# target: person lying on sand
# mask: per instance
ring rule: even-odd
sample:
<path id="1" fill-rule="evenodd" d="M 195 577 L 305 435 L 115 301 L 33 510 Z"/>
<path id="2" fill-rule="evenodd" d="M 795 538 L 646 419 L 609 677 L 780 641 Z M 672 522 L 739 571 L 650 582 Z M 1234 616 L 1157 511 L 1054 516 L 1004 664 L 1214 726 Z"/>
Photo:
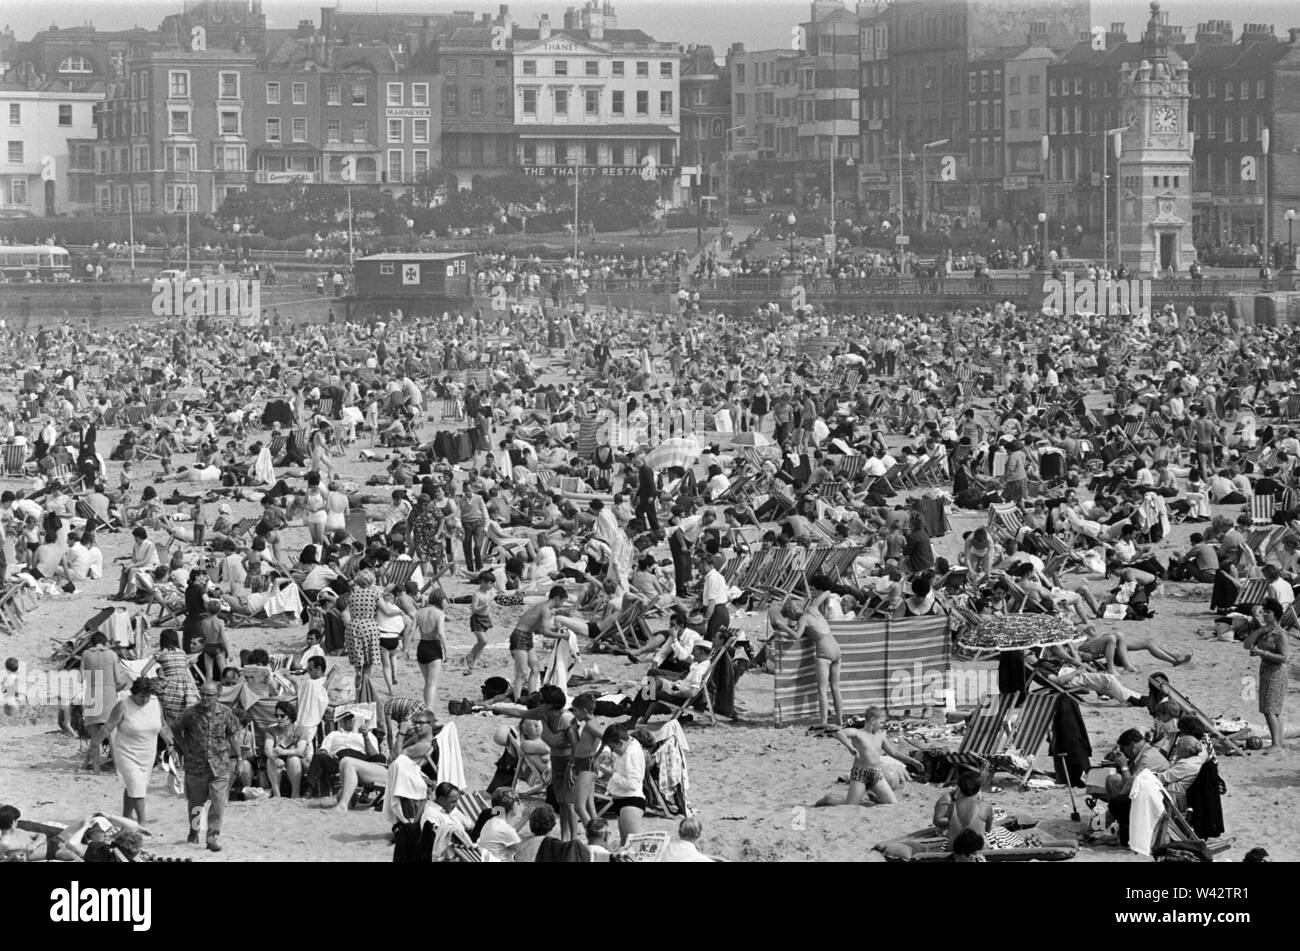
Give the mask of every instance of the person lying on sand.
<path id="1" fill-rule="evenodd" d="M 921 763 L 890 741 L 882 732 L 883 716 L 879 708 L 872 706 L 864 712 L 865 723 L 862 728 L 843 728 L 835 732 L 835 737 L 855 755 L 847 793 L 842 802 L 835 793 L 822 797 L 814 806 L 853 805 L 861 803 L 865 796 L 870 804 L 894 804 L 897 799 L 883 772 L 883 756 L 888 755 L 899 760 L 912 769 L 919 771 L 923 769 Z"/>

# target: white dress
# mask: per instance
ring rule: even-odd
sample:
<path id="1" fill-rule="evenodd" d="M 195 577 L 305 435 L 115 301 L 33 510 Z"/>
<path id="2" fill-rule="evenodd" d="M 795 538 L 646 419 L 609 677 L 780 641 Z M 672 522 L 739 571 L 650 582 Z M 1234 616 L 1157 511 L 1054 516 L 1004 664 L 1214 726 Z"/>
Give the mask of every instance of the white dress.
<path id="1" fill-rule="evenodd" d="M 158 738 L 163 724 L 162 704 L 153 696 L 146 704 L 140 705 L 129 697 L 122 700 L 123 716 L 113 734 L 111 743 L 115 768 L 125 787 L 125 794 L 132 798 L 144 798 L 157 753 Z"/>

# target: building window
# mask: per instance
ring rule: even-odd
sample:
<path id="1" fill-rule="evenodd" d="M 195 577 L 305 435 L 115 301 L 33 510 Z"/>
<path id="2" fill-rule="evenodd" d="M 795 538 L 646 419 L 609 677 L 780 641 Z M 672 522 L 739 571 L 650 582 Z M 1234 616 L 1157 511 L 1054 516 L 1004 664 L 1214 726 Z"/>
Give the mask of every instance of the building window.
<path id="1" fill-rule="evenodd" d="M 190 145 L 184 146 L 167 146 L 165 155 L 166 167 L 168 171 L 188 171 L 193 170 L 195 163 L 195 147 Z"/>
<path id="2" fill-rule="evenodd" d="M 430 86 L 426 83 L 414 83 L 412 86 L 412 97 L 411 101 L 413 106 L 422 107 L 427 107 L 429 103 L 428 95 Z"/>
<path id="3" fill-rule="evenodd" d="M 280 102 L 280 82 L 267 82 L 265 85 L 265 100 L 267 105 L 278 105 Z"/>
<path id="4" fill-rule="evenodd" d="M 666 166 L 670 166 L 674 164 L 674 145 L 670 142 L 662 142 L 659 147 L 659 164 Z"/>
<path id="5" fill-rule="evenodd" d="M 564 89 L 553 89 L 554 109 L 555 116 L 568 116 L 568 90 Z"/>
<path id="6" fill-rule="evenodd" d="M 1040 77 L 1036 75 L 1031 75 L 1027 77 L 1027 90 L 1030 95 L 1037 95 L 1040 91 Z"/>
<path id="7" fill-rule="evenodd" d="M 27 181 L 25 176 L 16 176 L 11 178 L 10 195 L 12 204 L 17 205 L 27 205 Z"/>
<path id="8" fill-rule="evenodd" d="M 554 76 L 568 76 L 568 60 L 558 59 L 554 61 Z"/>
<path id="9" fill-rule="evenodd" d="M 169 113 L 169 134 L 174 135 L 188 135 L 190 132 L 190 114 L 188 110 L 171 110 Z"/>
<path id="10" fill-rule="evenodd" d="M 1009 78 L 1007 91 L 1009 95 L 1020 95 L 1020 76 L 1013 76 Z"/>
<path id="11" fill-rule="evenodd" d="M 599 62 L 597 61 L 589 60 L 585 62 L 585 75 L 591 77 L 599 76 Z"/>
<path id="12" fill-rule="evenodd" d="M 637 61 L 636 66 L 636 76 L 639 78 L 649 78 L 649 61 Z"/>
<path id="13" fill-rule="evenodd" d="M 169 71 L 169 98 L 174 99 L 189 99 L 189 73 L 186 71 Z"/>
<path id="14" fill-rule="evenodd" d="M 14 164 L 21 164 L 24 160 L 24 143 L 21 141 L 10 141 L 8 144 L 8 150 L 7 154 L 9 163 Z"/>
<path id="15" fill-rule="evenodd" d="M 244 152 L 243 146 L 219 146 L 215 148 L 214 167 L 220 171 L 244 171 L 244 166 L 243 158 Z"/>
<path id="16" fill-rule="evenodd" d="M 79 55 L 73 55 L 65 58 L 59 65 L 58 70 L 61 73 L 89 74 L 93 73 L 93 68 L 88 60 Z"/>
<path id="17" fill-rule="evenodd" d="M 413 153 L 412 174 L 414 179 L 419 179 L 427 174 L 429 167 L 429 154 L 428 150 L 415 150 Z"/>
<path id="18" fill-rule="evenodd" d="M 223 72 L 219 72 L 219 99 L 239 99 L 239 74 L 236 72 Z"/>
<path id="19" fill-rule="evenodd" d="M 268 143 L 277 143 L 281 141 L 281 120 L 277 117 L 270 117 L 266 119 L 266 133 L 265 138 Z"/>
<path id="20" fill-rule="evenodd" d="M 524 165 L 537 165 L 537 152 L 536 145 L 532 143 L 525 143 L 522 148 L 522 160 Z"/>
<path id="21" fill-rule="evenodd" d="M 612 92 L 611 107 L 611 113 L 615 116 L 623 116 L 625 113 L 625 92 L 620 90 L 616 90 Z"/>
<path id="22" fill-rule="evenodd" d="M 459 111 L 459 91 L 457 86 L 453 85 L 444 86 L 444 111 L 450 115 L 456 115 Z"/>
<path id="23" fill-rule="evenodd" d="M 469 62 L 469 75 L 472 77 L 482 77 L 484 74 L 484 61 L 481 59 L 471 59 Z"/>
<path id="24" fill-rule="evenodd" d="M 1016 109 L 1012 109 L 1009 113 L 1009 129 L 1014 130 L 1018 130 L 1020 127 L 1020 111 Z"/>
<path id="25" fill-rule="evenodd" d="M 522 91 L 522 113 L 526 116 L 536 116 L 537 112 L 537 90 L 533 89 L 526 89 Z"/>
<path id="26" fill-rule="evenodd" d="M 362 106 L 367 105 L 368 99 L 368 94 L 367 85 L 360 83 L 351 85 L 351 104 L 355 106 Z"/>
<path id="27" fill-rule="evenodd" d="M 413 119 L 412 134 L 412 141 L 416 143 L 429 143 L 429 119 Z"/>
<path id="28" fill-rule="evenodd" d="M 622 61 L 613 61 L 611 65 L 612 69 L 612 76 L 617 77 L 621 77 L 625 76 L 625 63 Z M 737 68 L 742 71 L 741 81 L 743 82 L 743 66 L 738 66 Z"/>
<path id="29" fill-rule="evenodd" d="M 508 98 L 509 92 L 508 87 L 502 86 L 496 87 L 496 95 L 495 114 L 498 116 L 507 116 L 509 107 Z"/>
<path id="30" fill-rule="evenodd" d="M 482 88 L 476 87 L 470 89 L 469 96 L 470 116 L 482 116 L 484 111 L 483 92 Z"/>
<path id="31" fill-rule="evenodd" d="M 236 110 L 223 110 L 220 115 L 220 130 L 222 135 L 239 135 L 241 131 L 240 124 L 240 112 Z"/>
<path id="32" fill-rule="evenodd" d="M 585 107 L 585 112 L 587 116 L 599 116 L 600 92 L 598 89 L 584 89 Z"/>
<path id="33" fill-rule="evenodd" d="M 11 125 L 21 125 L 21 104 L 14 103 L 9 105 L 9 121 Z M 62 122 L 62 110 L 66 107 L 60 106 L 60 124 L 66 124 Z"/>
<path id="34" fill-rule="evenodd" d="M 534 60 L 522 60 L 522 75 L 529 76 L 537 76 L 537 62 Z"/>
<path id="35" fill-rule="evenodd" d="M 388 151 L 388 183 L 396 183 L 404 180 L 403 171 L 403 151 L 398 149 Z"/>
<path id="36" fill-rule="evenodd" d="M 640 116 L 644 116 L 649 114 L 649 92 L 646 90 L 641 90 L 636 92 L 636 113 Z"/>
<path id="37" fill-rule="evenodd" d="M 341 105 L 341 88 L 339 83 L 327 83 L 325 87 L 325 95 L 326 105 L 336 106 Z"/>
<path id="38" fill-rule="evenodd" d="M 387 129 L 387 141 L 390 143 L 401 143 L 403 140 L 403 120 L 399 118 L 388 120 Z"/>
<path id="39" fill-rule="evenodd" d="M 339 142 L 341 139 L 341 120 L 337 118 L 327 119 L 326 126 L 326 133 L 327 141 L 332 142 Z"/>
<path id="40" fill-rule="evenodd" d="M 674 95 L 672 91 L 660 91 L 660 103 L 659 107 L 661 116 L 670 116 L 673 112 L 673 107 Z"/>
<path id="41" fill-rule="evenodd" d="M 585 163 L 589 166 L 595 167 L 599 165 L 599 146 L 595 143 L 588 143 L 585 147 Z"/>
<path id="42" fill-rule="evenodd" d="M 568 165 L 568 145 L 562 142 L 556 142 L 554 149 L 554 161 L 556 165 Z"/>
<path id="43" fill-rule="evenodd" d="M 304 117 L 296 117 L 291 120 L 292 142 L 307 142 L 307 119 Z"/>
<path id="44" fill-rule="evenodd" d="M 1265 80 L 1256 80 L 1255 85 L 1255 98 L 1261 100 L 1266 98 L 1265 91 Z"/>
<path id="45" fill-rule="evenodd" d="M 386 101 L 388 106 L 403 106 L 403 85 L 399 82 L 391 82 L 387 84 L 387 97 Z"/>
<path id="46" fill-rule="evenodd" d="M 621 145 L 612 145 L 610 149 L 611 165 L 616 166 L 623 166 L 625 163 L 625 148 Z"/>
<path id="47" fill-rule="evenodd" d="M 307 84 L 304 82 L 292 82 L 291 89 L 292 104 L 298 105 L 302 105 L 306 104 L 307 90 Z"/>
<path id="48" fill-rule="evenodd" d="M 670 61 L 662 61 L 660 64 L 660 78 L 665 79 L 673 79 L 673 63 Z"/>
<path id="49" fill-rule="evenodd" d="M 1028 110 L 1027 121 L 1027 129 L 1031 130 L 1035 130 L 1039 128 L 1040 114 L 1040 110 L 1036 108 L 1032 108 Z"/>
<path id="50" fill-rule="evenodd" d="M 352 139 L 353 143 L 368 143 L 368 120 L 364 119 L 354 119 L 352 129 Z"/>

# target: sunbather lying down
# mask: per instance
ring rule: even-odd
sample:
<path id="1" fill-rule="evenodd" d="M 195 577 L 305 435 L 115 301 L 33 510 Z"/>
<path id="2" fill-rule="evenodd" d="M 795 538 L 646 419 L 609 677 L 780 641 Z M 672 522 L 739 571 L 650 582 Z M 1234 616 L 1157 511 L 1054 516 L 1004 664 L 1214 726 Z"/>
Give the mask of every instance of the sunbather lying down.
<path id="1" fill-rule="evenodd" d="M 3 804 L 0 808 L 0 862 L 53 861 L 88 861 L 88 850 L 94 856 L 96 845 L 111 845 L 125 852 L 124 860 L 134 859 L 144 838 L 150 836 L 149 831 L 134 821 L 121 816 L 97 813 L 71 823 L 22 820 L 20 811 L 15 807 Z"/>

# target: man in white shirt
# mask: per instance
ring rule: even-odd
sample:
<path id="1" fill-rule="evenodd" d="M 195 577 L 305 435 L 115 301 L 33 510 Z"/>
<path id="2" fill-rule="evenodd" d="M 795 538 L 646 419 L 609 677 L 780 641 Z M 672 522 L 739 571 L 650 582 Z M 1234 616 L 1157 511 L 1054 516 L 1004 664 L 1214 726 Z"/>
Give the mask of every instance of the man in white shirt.
<path id="1" fill-rule="evenodd" d="M 706 622 L 705 637 L 711 640 L 717 633 L 730 627 L 729 605 L 730 601 L 730 589 L 725 579 L 719 570 L 725 562 L 725 557 L 716 553 L 712 558 L 712 567 L 703 580 L 701 600 Z"/>
<path id="2" fill-rule="evenodd" d="M 686 818 L 679 823 L 678 840 L 670 843 L 659 861 L 666 862 L 713 862 L 714 860 L 700 852 L 696 844 L 702 833 L 702 824 L 697 818 Z"/>

